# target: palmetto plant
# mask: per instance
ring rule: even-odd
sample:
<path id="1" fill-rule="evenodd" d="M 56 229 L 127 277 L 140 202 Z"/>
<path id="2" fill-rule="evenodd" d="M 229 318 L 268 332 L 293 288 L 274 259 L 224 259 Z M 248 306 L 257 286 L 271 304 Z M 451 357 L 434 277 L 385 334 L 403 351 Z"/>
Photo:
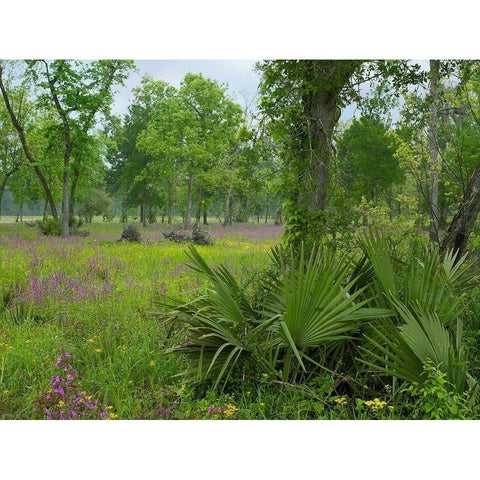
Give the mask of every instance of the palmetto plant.
<path id="1" fill-rule="evenodd" d="M 448 251 L 442 262 L 437 251 L 432 248 L 427 249 L 422 259 L 412 258 L 406 262 L 394 262 L 391 257 L 388 242 L 378 234 L 370 232 L 361 239 L 360 243 L 366 258 L 375 275 L 369 277 L 370 284 L 379 294 L 382 304 L 390 308 L 395 312 L 395 316 L 372 324 L 366 336 L 371 347 L 362 349 L 365 353 L 363 361 L 378 371 L 412 382 L 422 383 L 424 379 L 424 366 L 431 361 L 445 374 L 452 389 L 462 394 L 467 385 L 467 362 L 466 353 L 462 347 L 462 336 L 463 324 L 460 317 L 463 310 L 463 297 L 474 275 L 472 268 L 466 262 L 465 257 L 458 259 Z"/>
<path id="2" fill-rule="evenodd" d="M 216 387 L 221 381 L 226 382 L 236 365 L 252 362 L 263 371 L 283 370 L 283 380 L 296 381 L 302 375 L 316 368 L 329 369 L 334 354 L 333 363 L 342 361 L 341 356 L 360 346 L 356 353 L 358 359 L 378 373 L 421 384 L 424 378 L 425 365 L 432 362 L 444 373 L 452 389 L 462 394 L 468 382 L 466 353 L 462 347 L 462 313 L 463 296 L 474 275 L 464 258 L 458 259 L 448 252 L 442 262 L 436 250 L 428 249 L 422 259 L 413 258 L 401 261 L 393 259 L 387 240 L 371 232 L 359 240 L 364 257 L 356 264 L 346 258 L 338 258 L 335 253 L 323 247 L 314 248 L 308 256 L 301 247 L 299 255 L 285 247 L 274 247 L 270 255 L 277 274 L 270 274 L 268 293 L 259 308 L 254 308 L 233 275 L 223 266 L 211 268 L 192 245 L 189 249 L 190 268 L 208 278 L 210 285 L 203 295 L 188 303 L 173 302 L 169 306 L 169 320 L 181 322 L 188 329 L 185 343 L 171 350 L 187 356 L 189 363 L 188 373 L 198 380 L 213 376 Z"/>
<path id="3" fill-rule="evenodd" d="M 310 354 L 314 349 L 331 347 L 339 341 L 346 340 L 359 331 L 363 321 L 390 315 L 390 310 L 367 307 L 371 299 L 362 297 L 364 288 L 351 291 L 358 278 L 349 276 L 350 264 L 347 259 L 338 259 L 333 252 L 321 247 L 313 249 L 308 258 L 304 257 L 304 248 L 301 249 L 299 259 L 295 256 L 293 250 L 287 252 L 279 247 L 272 249 L 271 258 L 278 267 L 281 275 L 276 281 L 274 293 L 265 306 L 265 313 L 268 318 L 276 319 L 269 328 L 276 332 L 275 340 L 277 347 L 286 349 L 283 365 L 284 378 L 289 377 L 292 355 L 305 372 L 305 361 L 313 361 Z"/>
<path id="4" fill-rule="evenodd" d="M 186 343 L 172 350 L 188 355 L 191 367 L 190 371 L 198 380 L 215 373 L 215 385 L 230 374 L 236 363 L 242 359 L 252 359 L 264 369 L 276 369 L 282 365 L 284 379 L 293 379 L 300 368 L 306 372 L 306 362 L 318 363 L 311 357 L 312 351 L 321 348 L 328 348 L 358 332 L 363 321 L 391 314 L 390 310 L 365 307 L 370 299 L 360 299 L 363 289 L 350 293 L 352 285 L 358 280 L 348 276 L 349 266 L 347 261 L 335 259 L 334 254 L 323 248 L 316 248 L 306 259 L 302 248 L 298 260 L 293 252 L 278 248 L 272 249 L 271 260 L 277 265 L 280 275 L 270 277 L 272 294 L 265 299 L 263 309 L 255 310 L 242 292 L 237 282 L 225 267 L 210 268 L 193 246 L 188 253 L 192 268 L 209 279 L 211 285 L 205 294 L 190 303 L 171 305 L 170 319 L 180 320 L 187 326 L 188 336 Z"/>

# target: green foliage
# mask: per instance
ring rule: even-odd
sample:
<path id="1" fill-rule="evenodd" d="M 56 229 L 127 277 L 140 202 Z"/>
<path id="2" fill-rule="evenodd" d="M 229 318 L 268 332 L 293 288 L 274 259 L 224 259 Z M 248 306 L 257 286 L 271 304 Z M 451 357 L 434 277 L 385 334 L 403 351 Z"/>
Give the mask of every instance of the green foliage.
<path id="1" fill-rule="evenodd" d="M 377 292 L 377 297 L 381 303 L 395 312 L 396 318 L 372 324 L 372 333 L 367 337 L 372 347 L 363 349 L 375 362 L 365 361 L 379 371 L 412 382 L 423 383 L 423 367 L 429 361 L 435 362 L 446 375 L 448 381 L 457 392 L 462 393 L 467 387 L 467 371 L 466 354 L 462 346 L 462 319 L 463 297 L 473 276 L 471 269 L 465 262 L 465 257 L 458 259 L 449 252 L 442 263 L 436 250 L 431 248 L 426 251 L 423 259 L 410 258 L 408 263 L 394 262 L 388 243 L 376 234 L 371 233 L 362 238 L 362 248 L 375 274 L 370 283 L 372 289 Z"/>
<path id="2" fill-rule="evenodd" d="M 468 399 L 465 395 L 461 395 L 453 390 L 446 377 L 445 373 L 433 363 L 429 360 L 423 367 L 425 380 L 422 384 L 414 383 L 405 388 L 403 393 L 408 394 L 405 404 L 406 408 L 411 411 L 413 419 L 434 420 L 474 419 L 478 418 L 475 412 L 469 405 Z"/>
<path id="3" fill-rule="evenodd" d="M 63 232 L 63 221 L 61 216 L 57 221 L 50 217 L 46 217 L 45 219 L 39 220 L 38 219 L 36 223 L 38 228 L 43 235 L 50 236 L 62 236 Z M 83 220 L 80 218 L 70 217 L 69 222 L 69 226 L 70 234 L 73 235 L 84 236 L 88 235 L 88 231 L 80 229 L 83 225 Z"/>
<path id="4" fill-rule="evenodd" d="M 363 116 L 359 120 L 355 119 L 353 121 L 337 142 L 338 161 L 341 174 L 341 182 L 349 193 L 349 198 L 359 200 L 364 196 L 377 202 L 380 197 L 384 195 L 392 202 L 392 187 L 404 181 L 403 173 L 394 154 L 397 147 L 396 139 L 385 124 L 375 118 Z"/>

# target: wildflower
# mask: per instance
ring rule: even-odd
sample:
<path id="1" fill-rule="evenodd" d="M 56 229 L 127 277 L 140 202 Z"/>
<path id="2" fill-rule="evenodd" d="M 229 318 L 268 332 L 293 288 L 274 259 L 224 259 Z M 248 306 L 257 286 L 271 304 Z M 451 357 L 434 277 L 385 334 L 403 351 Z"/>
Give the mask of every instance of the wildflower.
<path id="1" fill-rule="evenodd" d="M 225 416 L 226 417 L 228 418 L 233 416 L 238 409 L 237 407 L 230 403 L 225 405 L 223 412 Z"/>
<path id="2" fill-rule="evenodd" d="M 340 405 L 344 405 L 347 404 L 347 398 L 343 397 L 342 397 L 335 399 L 335 402 Z"/>
<path id="3" fill-rule="evenodd" d="M 153 367 L 157 364 L 156 363 L 154 360 L 151 360 L 149 363 L 150 366 Z"/>
<path id="4" fill-rule="evenodd" d="M 97 353 L 101 353 L 102 351 L 102 349 L 100 348 L 95 348 L 95 352 Z"/>
<path id="5" fill-rule="evenodd" d="M 27 344 L 31 343 L 31 341 L 32 340 L 28 339 L 26 340 L 25 341 L 26 345 Z"/>
<path id="6" fill-rule="evenodd" d="M 268 374 L 267 373 L 263 373 L 262 376 L 266 378 L 268 377 Z"/>
<path id="7" fill-rule="evenodd" d="M 383 401 L 380 401 L 377 397 L 373 400 L 365 401 L 364 404 L 368 407 L 374 412 L 381 410 L 386 406 L 387 406 L 387 402 Z"/>

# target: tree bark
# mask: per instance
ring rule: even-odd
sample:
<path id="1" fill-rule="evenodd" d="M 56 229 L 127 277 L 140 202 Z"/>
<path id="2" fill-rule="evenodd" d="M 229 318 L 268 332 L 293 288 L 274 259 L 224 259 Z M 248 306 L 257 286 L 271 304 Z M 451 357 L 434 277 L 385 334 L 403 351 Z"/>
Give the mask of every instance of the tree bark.
<path id="1" fill-rule="evenodd" d="M 233 187 L 229 187 L 226 194 L 225 205 L 225 216 L 223 224 L 223 226 L 231 226 L 233 221 L 233 210 L 232 199 Z"/>
<path id="2" fill-rule="evenodd" d="M 430 60 L 430 85 L 429 87 L 431 100 L 430 107 L 430 116 L 428 130 L 430 161 L 429 169 L 430 171 L 430 189 L 429 202 L 431 219 L 429 231 L 429 236 L 432 241 L 438 242 L 439 238 L 438 234 L 440 214 L 438 203 L 438 186 L 440 165 L 437 147 L 437 122 L 438 100 L 438 92 L 439 60 Z"/>
<path id="3" fill-rule="evenodd" d="M 77 187 L 79 178 L 79 170 L 77 166 L 73 166 L 73 173 L 72 177 L 70 193 L 69 200 L 69 216 L 72 217 L 75 215 L 76 191 Z"/>
<path id="4" fill-rule="evenodd" d="M 266 200 L 266 204 L 265 219 L 265 223 L 269 222 L 268 221 L 268 217 L 269 201 L 269 195 L 267 191 Z"/>
<path id="5" fill-rule="evenodd" d="M 65 111 L 61 106 L 55 86 L 57 79 L 51 77 L 50 74 L 47 61 L 43 61 L 47 77 L 49 87 L 57 112 L 61 119 L 63 126 L 65 147 L 64 154 L 63 186 L 62 218 L 63 222 L 63 237 L 69 237 L 69 221 L 70 217 L 69 210 L 70 205 L 69 200 L 69 171 L 70 157 L 72 149 L 71 137 L 69 120 Z"/>
<path id="6" fill-rule="evenodd" d="M 204 225 L 208 225 L 207 212 L 207 210 L 204 206 L 203 211 L 203 223 Z"/>
<path id="7" fill-rule="evenodd" d="M 307 76 L 304 81 L 303 111 L 306 124 L 304 128 L 304 145 L 301 152 L 301 163 L 303 167 L 299 177 L 299 183 L 302 187 L 299 192 L 297 203 L 310 213 L 314 214 L 325 210 L 329 169 L 333 153 L 332 140 L 334 127 L 339 117 L 337 103 L 338 94 L 348 81 L 360 62 L 313 60 L 306 60 Z"/>
<path id="8" fill-rule="evenodd" d="M 468 183 L 467 187 L 464 194 L 463 201 L 449 226 L 446 235 L 441 244 L 441 252 L 443 253 L 447 250 L 451 250 L 458 252 L 457 259 L 461 257 L 466 251 L 468 239 L 472 231 L 478 215 L 480 211 L 480 162 L 476 167 L 474 172 Z"/>
<path id="9" fill-rule="evenodd" d="M 145 193 L 142 193 L 141 207 L 140 218 L 143 227 L 146 227 L 147 222 L 146 221 L 146 216 L 147 212 L 146 205 L 146 200 Z"/>
<path id="10" fill-rule="evenodd" d="M 282 212 L 283 208 L 281 202 L 278 207 L 276 212 L 276 216 L 274 224 L 277 225 L 281 225 L 282 223 Z"/>
<path id="11" fill-rule="evenodd" d="M 187 229 L 191 227 L 191 215 L 192 205 L 193 185 L 194 179 L 193 166 L 191 166 L 192 170 L 190 173 L 189 178 L 187 196 L 187 201 L 185 217 L 184 222 L 184 229 Z"/>

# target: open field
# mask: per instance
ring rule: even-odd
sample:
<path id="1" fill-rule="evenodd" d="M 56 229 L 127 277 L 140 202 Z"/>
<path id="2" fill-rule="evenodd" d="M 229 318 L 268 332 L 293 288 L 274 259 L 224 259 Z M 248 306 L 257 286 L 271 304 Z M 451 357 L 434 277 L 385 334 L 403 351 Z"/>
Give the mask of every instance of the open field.
<path id="1" fill-rule="evenodd" d="M 118 242 L 123 225 L 113 223 L 86 225 L 91 234 L 86 237 L 73 237 L 66 241 L 56 237 L 44 237 L 35 229 L 19 224 L 0 226 L 0 290 L 4 305 L 0 315 L 0 418 L 43 418 L 43 412 L 33 412 L 35 402 L 42 392 L 49 392 L 58 352 L 62 350 L 72 355 L 74 368 L 79 372 L 83 389 L 91 393 L 103 404 L 111 406 L 118 418 L 157 418 L 179 399 L 175 393 L 182 383 L 176 375 L 183 371 L 175 356 L 165 354 L 165 350 L 182 339 L 174 336 L 168 339 L 165 326 L 150 314 L 157 309 L 155 302 L 167 296 L 191 297 L 203 284 L 185 265 L 185 245 L 164 240 L 161 233 L 173 227 L 154 225 L 141 230 L 143 240 L 142 244 Z M 267 262 L 267 250 L 279 240 L 281 228 L 270 225 L 243 224 L 226 229 L 217 224 L 208 227 L 215 240 L 215 246 L 198 248 L 209 262 L 226 264 L 244 281 Z"/>

